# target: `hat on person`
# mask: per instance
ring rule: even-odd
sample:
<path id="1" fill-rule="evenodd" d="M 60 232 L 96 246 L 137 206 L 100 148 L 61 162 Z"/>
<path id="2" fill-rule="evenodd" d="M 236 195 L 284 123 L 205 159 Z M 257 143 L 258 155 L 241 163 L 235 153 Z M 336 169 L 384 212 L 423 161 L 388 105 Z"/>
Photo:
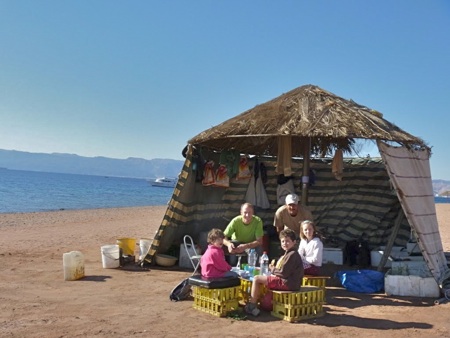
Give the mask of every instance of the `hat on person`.
<path id="1" fill-rule="evenodd" d="M 288 194 L 285 199 L 286 205 L 293 204 L 298 204 L 299 199 L 298 196 L 299 195 L 293 194 Z"/>

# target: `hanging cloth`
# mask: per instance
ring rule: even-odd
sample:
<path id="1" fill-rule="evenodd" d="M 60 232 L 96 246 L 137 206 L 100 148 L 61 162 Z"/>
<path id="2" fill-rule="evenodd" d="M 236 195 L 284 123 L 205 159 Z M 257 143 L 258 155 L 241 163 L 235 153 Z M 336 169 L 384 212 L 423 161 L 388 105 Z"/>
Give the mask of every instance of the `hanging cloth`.
<path id="1" fill-rule="evenodd" d="M 214 163 L 213 161 L 209 161 L 205 164 L 204 168 L 202 184 L 205 186 L 208 186 L 214 184 L 215 180 L 214 167 Z"/>
<path id="2" fill-rule="evenodd" d="M 286 176 L 291 176 L 292 174 L 291 164 L 292 156 L 292 149 L 291 136 L 279 136 L 277 140 L 278 140 L 278 149 L 277 158 L 276 171 L 278 174 L 282 174 Z"/>
<path id="3" fill-rule="evenodd" d="M 256 202 L 256 206 L 261 208 L 264 209 L 270 209 L 270 204 L 264 185 L 262 181 L 261 175 L 259 175 L 259 176 L 256 180 L 255 186 Z"/>
<path id="4" fill-rule="evenodd" d="M 277 192 L 277 201 L 278 205 L 284 205 L 285 203 L 285 199 L 288 194 L 293 194 L 295 193 L 295 189 L 293 179 L 293 177 L 285 177 L 284 175 L 280 175 L 278 179 Z"/>
<path id="5" fill-rule="evenodd" d="M 342 181 L 343 175 L 343 153 L 341 149 L 337 149 L 335 153 L 334 157 L 331 164 L 332 168 L 332 172 L 336 179 L 340 181 Z"/>
<path id="6" fill-rule="evenodd" d="M 239 164 L 238 173 L 236 177 L 237 180 L 244 179 L 248 179 L 252 177 L 252 174 L 249 168 L 248 161 L 247 157 L 243 156 L 240 159 Z"/>
<path id="7" fill-rule="evenodd" d="M 229 177 L 227 171 L 227 166 L 221 163 L 216 171 L 216 173 L 214 185 L 215 186 L 227 188 L 229 187 Z"/>
<path id="8" fill-rule="evenodd" d="M 251 178 L 248 187 L 245 198 L 246 202 L 250 203 L 257 207 L 264 209 L 270 209 L 270 203 L 262 180 L 262 176 L 260 170 L 261 170 L 262 162 L 260 165 L 258 159 L 255 159 L 254 170 L 254 174 Z"/>
<path id="9" fill-rule="evenodd" d="M 238 174 L 239 168 L 238 169 L 239 164 L 240 154 L 238 151 L 232 150 L 225 150 L 221 152 L 220 157 L 219 163 L 225 165 L 227 169 L 227 173 L 230 178 L 234 177 Z"/>

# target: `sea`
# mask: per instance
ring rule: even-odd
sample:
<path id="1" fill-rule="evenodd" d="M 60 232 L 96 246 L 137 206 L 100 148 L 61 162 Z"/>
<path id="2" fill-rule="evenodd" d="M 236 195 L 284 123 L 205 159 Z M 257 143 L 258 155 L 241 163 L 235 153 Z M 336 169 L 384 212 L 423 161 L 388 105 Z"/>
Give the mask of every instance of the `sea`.
<path id="1" fill-rule="evenodd" d="M 41 172 L 5 169 L 0 168 L 0 213 L 16 213 L 67 210 L 73 210 L 107 208 L 167 205 L 171 198 L 174 188 L 158 187 L 152 186 L 150 180 L 139 178 L 132 178 L 86 175 Z"/>
<path id="2" fill-rule="evenodd" d="M 84 175 L 14 170 L 0 168 L 0 213 L 16 213 L 67 210 L 95 209 L 102 208 L 149 206 L 167 205 L 171 198 L 174 188 L 158 187 L 152 186 L 149 180 L 141 178 L 129 178 L 105 176 Z M 435 197 L 435 203 L 450 203 L 450 198 L 440 197 Z"/>

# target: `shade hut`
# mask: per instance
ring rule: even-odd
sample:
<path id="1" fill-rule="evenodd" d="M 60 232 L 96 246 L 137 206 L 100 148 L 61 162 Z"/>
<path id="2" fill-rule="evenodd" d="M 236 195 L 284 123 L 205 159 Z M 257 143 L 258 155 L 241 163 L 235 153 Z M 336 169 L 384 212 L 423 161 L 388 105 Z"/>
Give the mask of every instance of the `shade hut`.
<path id="1" fill-rule="evenodd" d="M 189 144 L 206 147 L 219 152 L 232 149 L 236 149 L 243 153 L 248 153 L 258 155 L 277 156 L 287 147 L 291 147 L 290 156 L 304 158 L 303 174 L 307 177 L 309 169 L 309 158 L 314 157 L 324 157 L 332 154 L 337 148 L 351 155 L 357 151 L 354 147 L 357 139 L 394 142 L 407 148 L 420 149 L 430 152 L 424 141 L 402 130 L 382 117 L 382 113 L 358 104 L 352 100 L 346 100 L 316 86 L 310 85 L 305 85 L 292 90 L 278 97 L 244 112 L 218 125 L 206 130 L 189 140 Z M 306 205 L 308 182 L 304 182 L 302 189 L 302 202 Z"/>
<path id="2" fill-rule="evenodd" d="M 244 202 L 249 182 L 232 180 L 228 189 L 221 189 L 202 186 L 199 179 L 199 166 L 205 158 L 213 158 L 218 162 L 235 154 L 251 155 L 267 163 L 268 177 L 266 188 L 270 203 L 270 210 L 257 210 L 265 223 L 270 226 L 277 206 L 276 192 L 277 174 L 295 175 L 301 178 L 296 188 L 301 191 L 302 202 L 309 205 L 320 228 L 335 236 L 341 246 L 346 241 L 365 233 L 372 247 L 382 244 L 392 247 L 393 243 L 404 244 L 412 228 L 430 270 L 437 281 L 448 271 L 441 241 L 436 217 L 429 164 L 430 149 L 423 140 L 410 134 L 384 119 L 381 113 L 350 100 L 344 99 L 313 85 L 307 85 L 295 89 L 257 106 L 200 133 L 188 141 L 185 163 L 176 188 L 149 254 L 150 261 L 157 252 L 163 252 L 187 233 L 195 236 L 211 227 L 225 227 L 229 219 L 238 213 L 240 204 Z M 331 156 L 338 151 L 349 154 L 355 153 L 358 140 L 372 140 L 378 145 L 382 159 L 348 159 L 344 164 L 346 169 L 343 181 L 335 181 L 331 173 Z M 319 184 L 311 189 L 310 168 L 317 170 Z M 293 166 L 287 168 L 282 164 L 288 157 Z M 386 254 L 379 266 L 388 258 Z"/>
<path id="3" fill-rule="evenodd" d="M 292 144 L 292 156 L 303 157 L 306 148 L 308 156 L 319 155 L 323 157 L 329 154 L 335 149 L 341 149 L 351 152 L 356 139 L 362 139 L 392 141 L 409 147 L 429 149 L 421 139 L 402 130 L 382 117 L 382 113 L 358 104 L 352 100 L 346 100 L 316 86 L 310 85 L 305 85 L 292 90 L 278 97 L 244 112 L 220 124 L 202 132 L 187 142 L 191 144 L 205 146 L 218 151 L 238 148 L 241 152 L 259 155 L 277 156 L 280 137 L 290 137 Z"/>

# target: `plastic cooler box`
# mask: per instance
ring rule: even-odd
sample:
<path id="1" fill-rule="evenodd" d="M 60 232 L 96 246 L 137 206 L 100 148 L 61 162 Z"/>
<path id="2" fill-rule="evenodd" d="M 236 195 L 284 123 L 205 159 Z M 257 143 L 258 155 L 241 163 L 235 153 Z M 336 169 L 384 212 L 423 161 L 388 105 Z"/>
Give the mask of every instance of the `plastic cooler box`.
<path id="1" fill-rule="evenodd" d="M 409 269 L 408 275 L 395 275 L 391 269 L 386 273 L 384 283 L 385 292 L 388 296 L 392 295 L 405 296 L 428 297 L 439 297 L 440 293 L 440 290 L 438 285 L 434 278 L 429 275 L 423 273 L 423 270 L 417 270 Z"/>
<path id="2" fill-rule="evenodd" d="M 323 255 L 322 262 L 325 264 L 330 264 L 342 265 L 343 263 L 343 253 L 342 249 L 338 248 L 324 248 L 323 251 Z"/>

